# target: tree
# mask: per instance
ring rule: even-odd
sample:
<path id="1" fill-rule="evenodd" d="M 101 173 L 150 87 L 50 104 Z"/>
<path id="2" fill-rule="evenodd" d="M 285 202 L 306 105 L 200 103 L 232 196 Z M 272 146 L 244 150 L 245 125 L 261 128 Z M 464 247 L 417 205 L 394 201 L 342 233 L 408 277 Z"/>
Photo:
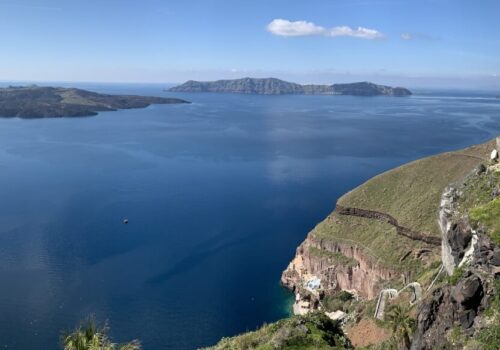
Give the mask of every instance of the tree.
<path id="1" fill-rule="evenodd" d="M 123 344 L 112 343 L 108 335 L 109 328 L 106 325 L 101 328 L 98 328 L 94 319 L 92 318 L 87 318 L 78 328 L 71 332 L 65 334 L 61 337 L 61 341 L 64 350 L 140 350 L 141 346 L 140 342 L 136 340 Z"/>
<path id="2" fill-rule="evenodd" d="M 413 332 L 414 326 L 414 320 L 409 317 L 407 309 L 399 305 L 394 305 L 391 309 L 388 314 L 388 321 L 391 327 L 393 334 L 397 341 L 398 349 L 402 350 L 406 350 L 410 349 L 411 343 L 410 338 Z"/>

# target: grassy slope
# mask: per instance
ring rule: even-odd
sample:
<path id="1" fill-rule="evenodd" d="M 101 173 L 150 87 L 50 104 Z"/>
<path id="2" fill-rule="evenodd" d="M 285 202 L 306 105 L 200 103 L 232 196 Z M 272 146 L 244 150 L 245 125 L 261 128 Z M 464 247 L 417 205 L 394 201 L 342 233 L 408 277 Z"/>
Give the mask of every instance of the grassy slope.
<path id="1" fill-rule="evenodd" d="M 315 238 L 337 241 L 341 243 L 353 244 L 363 249 L 366 254 L 378 264 L 395 270 L 404 271 L 412 270 L 418 267 L 411 256 L 407 257 L 402 263 L 400 260 L 403 255 L 410 250 L 430 247 L 425 243 L 408 239 L 397 234 L 395 228 L 388 224 L 373 220 L 356 217 L 350 217 L 334 214 L 331 220 L 326 220 L 316 226 L 312 233 Z"/>
<path id="2" fill-rule="evenodd" d="M 492 192 L 500 190 L 500 166 L 497 172 L 488 172 L 469 179 L 464 183 L 463 190 L 463 194 L 459 201 L 459 209 L 462 214 L 468 214 L 471 221 L 474 227 L 483 229 L 492 239 L 496 244 L 500 244 L 500 197 L 495 197 Z"/>
<path id="3" fill-rule="evenodd" d="M 471 220 L 475 221 L 478 224 L 483 224 L 485 227 L 487 232 L 496 244 L 500 244 L 500 198 L 496 198 L 488 203 L 481 206 L 473 209 L 469 212 Z"/>
<path id="4" fill-rule="evenodd" d="M 385 212 L 395 217 L 401 225 L 417 231 L 423 231 L 438 236 L 440 235 L 437 221 L 437 213 L 442 192 L 448 184 L 461 180 L 476 166 L 481 163 L 481 160 L 473 157 L 478 157 L 486 161 L 493 146 L 493 141 L 486 144 L 471 147 L 464 150 L 445 153 L 415 161 L 404 165 L 379 175 L 341 197 L 338 202 L 342 205 Z"/>
<path id="5" fill-rule="evenodd" d="M 375 177 L 341 197 L 338 202 L 341 206 L 355 207 L 388 213 L 397 219 L 400 224 L 416 231 L 424 231 L 440 237 L 437 216 L 441 194 L 446 186 L 463 178 L 487 157 L 493 146 L 493 141 L 485 144 L 454 152 L 445 153 L 415 161 L 386 172 Z M 362 248 L 381 265 L 400 271 L 412 271 L 418 274 L 423 273 L 439 256 L 440 248 L 433 246 L 398 235 L 392 226 L 377 220 L 339 215 L 335 213 L 318 225 L 311 234 L 318 239 L 327 239 L 340 242 L 353 243 Z M 434 255 L 425 266 L 411 254 L 401 262 L 400 258 L 410 250 L 415 251 L 422 248 L 433 249 Z"/>

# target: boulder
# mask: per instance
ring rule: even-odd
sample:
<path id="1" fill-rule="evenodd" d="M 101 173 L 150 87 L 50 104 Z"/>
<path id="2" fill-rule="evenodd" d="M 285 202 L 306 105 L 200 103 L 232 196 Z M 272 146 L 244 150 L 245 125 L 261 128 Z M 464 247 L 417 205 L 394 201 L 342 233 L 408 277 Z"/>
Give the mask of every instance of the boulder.
<path id="1" fill-rule="evenodd" d="M 500 266 L 500 249 L 495 249 L 494 251 L 491 259 L 490 262 L 493 266 Z"/>
<path id="2" fill-rule="evenodd" d="M 452 294 L 453 299 L 458 303 L 460 303 L 466 309 L 476 309 L 480 305 L 483 295 L 483 289 L 481 280 L 477 275 L 472 275 L 468 277 L 459 281 L 453 289 Z"/>
<path id="3" fill-rule="evenodd" d="M 470 272 L 461 278 L 455 287 L 448 285 L 443 286 L 434 290 L 431 295 L 427 296 L 420 306 L 417 312 L 417 323 L 411 348 L 413 350 L 454 349 L 462 349 L 462 344 L 453 344 L 445 335 L 449 333 L 454 327 L 460 326 L 465 335 L 469 336 L 474 333 L 474 323 L 478 315 L 485 306 L 480 307 L 484 300 L 485 292 L 483 288 L 483 283 L 479 276 Z"/>
<path id="4" fill-rule="evenodd" d="M 471 241 L 472 237 L 472 230 L 467 220 L 461 220 L 452 224 L 448 232 L 448 236 L 447 238 L 448 244 L 451 249 L 451 253 L 453 256 L 456 263 L 458 263 L 463 257 L 465 250 Z"/>
<path id="5" fill-rule="evenodd" d="M 460 324 L 463 329 L 469 329 L 474 323 L 474 322 L 476 315 L 476 311 L 474 310 L 468 310 L 460 314 L 459 319 Z"/>
<path id="6" fill-rule="evenodd" d="M 490 155 L 490 159 L 494 161 L 498 160 L 499 156 L 499 154 L 497 150 L 495 148 L 491 153 Z"/>
<path id="7" fill-rule="evenodd" d="M 452 300 L 449 286 L 444 286 L 433 291 L 431 295 L 427 297 L 420 307 L 417 314 L 417 327 L 414 334 L 412 343 L 411 350 L 425 350 L 442 349 L 447 348 L 447 344 L 446 340 L 443 336 L 448 330 L 453 328 L 455 320 L 457 319 L 456 308 Z"/>

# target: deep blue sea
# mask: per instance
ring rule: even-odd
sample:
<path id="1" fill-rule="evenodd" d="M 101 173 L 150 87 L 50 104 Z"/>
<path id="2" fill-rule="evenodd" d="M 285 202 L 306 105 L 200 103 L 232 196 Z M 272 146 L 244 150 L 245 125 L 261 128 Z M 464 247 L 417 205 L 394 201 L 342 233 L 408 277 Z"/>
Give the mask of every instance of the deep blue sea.
<path id="1" fill-rule="evenodd" d="M 281 274 L 307 233 L 332 210 L 338 197 L 376 174 L 414 159 L 483 142 L 500 133 L 500 100 L 485 92 L 421 91 L 409 98 L 330 96 L 258 96 L 227 94 L 176 94 L 164 92 L 162 85 L 68 84 L 100 92 L 182 97 L 193 102 L 189 105 L 156 105 L 141 109 L 102 113 L 95 117 L 27 120 L 0 118 L 0 348 L 25 350 L 58 349 L 59 331 L 73 328 L 83 318 L 93 313 L 99 321 L 108 320 L 115 341 L 141 339 L 146 350 L 167 349 L 192 349 L 213 344 L 222 336 L 230 336 L 288 315 L 290 295 L 278 285 Z"/>

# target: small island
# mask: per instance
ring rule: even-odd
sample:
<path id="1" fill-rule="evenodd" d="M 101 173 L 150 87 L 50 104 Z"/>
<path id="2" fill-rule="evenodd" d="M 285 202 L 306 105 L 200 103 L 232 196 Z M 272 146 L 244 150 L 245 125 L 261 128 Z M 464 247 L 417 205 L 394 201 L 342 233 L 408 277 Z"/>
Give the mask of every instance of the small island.
<path id="1" fill-rule="evenodd" d="M 73 88 L 49 87 L 41 87 L 33 85 L 31 86 L 11 86 L 7 88 L 0 88 L 0 117 L 7 118 L 15 117 L 28 119 L 36 118 L 74 117 L 93 116 L 103 111 L 114 111 L 121 109 L 144 108 L 152 104 L 167 104 L 190 103 L 184 100 L 176 98 L 150 97 L 146 96 L 126 95 L 117 95 L 101 94 L 85 90 Z"/>
<path id="2" fill-rule="evenodd" d="M 380 95 L 393 96 L 408 96 L 412 94 L 408 89 L 400 87 L 393 87 L 366 82 L 360 82 L 343 84 L 323 85 L 319 85 L 311 84 L 305 85 L 289 82 L 274 78 L 248 78 L 212 81 L 205 82 L 189 80 L 185 83 L 169 89 L 170 92 L 202 92 L 225 93 L 259 94 L 270 95 L 298 94 L 313 95 L 341 95 L 364 96 L 376 96 Z"/>

